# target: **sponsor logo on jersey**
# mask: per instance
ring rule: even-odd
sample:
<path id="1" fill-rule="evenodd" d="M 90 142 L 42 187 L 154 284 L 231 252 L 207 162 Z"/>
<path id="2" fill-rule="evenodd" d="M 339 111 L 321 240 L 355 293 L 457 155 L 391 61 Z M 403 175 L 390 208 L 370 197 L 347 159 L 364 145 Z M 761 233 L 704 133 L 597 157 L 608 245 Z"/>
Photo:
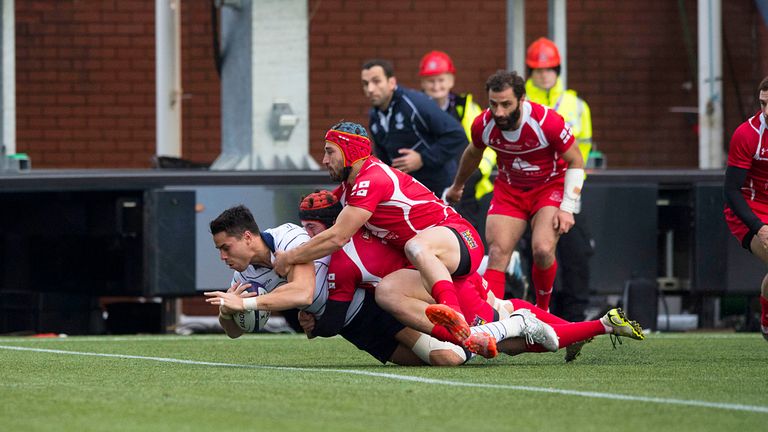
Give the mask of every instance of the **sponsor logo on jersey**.
<path id="1" fill-rule="evenodd" d="M 560 137 L 563 142 L 563 143 L 567 143 L 571 138 L 572 134 L 571 129 L 566 125 L 560 134 Z"/>
<path id="2" fill-rule="evenodd" d="M 479 316 L 477 314 L 470 325 L 471 326 L 476 326 L 483 325 L 487 323 L 486 320 L 483 319 Z"/>
<path id="3" fill-rule="evenodd" d="M 401 131 L 404 127 L 404 117 L 402 113 L 398 112 L 395 116 L 395 128 Z"/>
<path id="4" fill-rule="evenodd" d="M 562 202 L 563 198 L 563 194 L 562 191 L 556 190 L 557 191 L 553 191 L 549 197 L 550 200 L 557 202 Z"/>
<path id="5" fill-rule="evenodd" d="M 351 191 L 351 195 L 354 196 L 359 196 L 363 197 L 367 196 L 368 187 L 370 186 L 370 181 L 366 180 L 367 181 L 362 181 L 354 185 Z"/>
<path id="6" fill-rule="evenodd" d="M 530 164 L 529 162 L 518 157 L 516 157 L 512 163 L 512 167 L 514 170 L 526 172 L 536 172 L 540 171 L 540 166 Z"/>
<path id="7" fill-rule="evenodd" d="M 462 232 L 461 231 L 461 235 L 464 239 L 470 249 L 474 249 L 477 248 L 477 243 L 473 237 L 471 231 L 467 230 Z"/>

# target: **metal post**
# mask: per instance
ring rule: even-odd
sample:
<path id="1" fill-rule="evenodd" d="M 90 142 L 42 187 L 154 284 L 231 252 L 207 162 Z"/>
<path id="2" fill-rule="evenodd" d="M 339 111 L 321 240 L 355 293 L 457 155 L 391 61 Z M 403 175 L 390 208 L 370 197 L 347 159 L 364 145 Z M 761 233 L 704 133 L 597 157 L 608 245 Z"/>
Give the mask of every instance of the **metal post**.
<path id="1" fill-rule="evenodd" d="M 2 134 L 2 144 L 5 148 L 5 154 L 12 154 L 16 153 L 16 136 L 15 65 L 15 27 L 14 0 L 3 0 L 2 9 L 2 66 L 1 70 L 2 78 L 2 117 L 0 120 L 0 130 Z"/>
<path id="2" fill-rule="evenodd" d="M 525 0 L 507 0 L 507 48 L 506 53 L 507 62 L 506 64 L 507 70 L 513 70 L 522 75 L 525 73 Z"/>
<path id="3" fill-rule="evenodd" d="M 548 37 L 557 45 L 561 59 L 561 67 L 560 78 L 564 87 L 567 88 L 567 13 L 566 0 L 548 0 Z"/>
<path id="4" fill-rule="evenodd" d="M 181 23 L 180 18 L 181 0 L 156 0 L 155 4 L 156 50 L 156 155 L 181 157 L 181 105 L 182 97 L 181 78 Z"/>
<path id="5" fill-rule="evenodd" d="M 722 89 L 722 53 L 721 0 L 698 0 L 698 88 L 699 138 L 699 168 L 706 169 L 722 168 L 724 163 L 723 156 L 723 122 Z"/>

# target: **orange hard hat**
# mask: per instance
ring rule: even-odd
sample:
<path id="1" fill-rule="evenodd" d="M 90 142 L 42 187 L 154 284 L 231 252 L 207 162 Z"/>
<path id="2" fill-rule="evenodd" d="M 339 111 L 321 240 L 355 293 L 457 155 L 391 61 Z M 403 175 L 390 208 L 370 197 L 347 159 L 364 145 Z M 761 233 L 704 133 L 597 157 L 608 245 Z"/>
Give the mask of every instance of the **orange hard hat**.
<path id="1" fill-rule="evenodd" d="M 455 73 L 455 68 L 451 58 L 445 52 L 439 51 L 430 51 L 422 57 L 419 66 L 419 75 L 423 77 L 432 76 L 447 73 Z"/>
<path id="2" fill-rule="evenodd" d="M 553 68 L 559 66 L 561 62 L 558 49 L 554 42 L 546 38 L 542 37 L 532 43 L 527 50 L 526 61 L 527 66 L 533 69 L 544 68 Z"/>

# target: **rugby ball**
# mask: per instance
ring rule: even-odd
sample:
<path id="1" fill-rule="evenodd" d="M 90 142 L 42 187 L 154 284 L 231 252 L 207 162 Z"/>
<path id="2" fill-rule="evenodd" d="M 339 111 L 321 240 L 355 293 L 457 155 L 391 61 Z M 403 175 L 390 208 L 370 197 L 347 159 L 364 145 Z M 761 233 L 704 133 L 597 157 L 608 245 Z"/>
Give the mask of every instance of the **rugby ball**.
<path id="1" fill-rule="evenodd" d="M 233 314 L 234 322 L 244 331 L 248 333 L 253 333 L 262 330 L 266 324 L 270 316 L 270 311 L 260 311 L 251 311 L 237 312 Z"/>
<path id="2" fill-rule="evenodd" d="M 258 311 L 249 311 L 237 312 L 233 314 L 234 321 L 244 332 L 251 333 L 258 332 L 264 328 L 270 316 L 270 311 L 256 310 Z M 263 287 L 258 287 L 256 291 L 261 295 L 267 292 Z"/>

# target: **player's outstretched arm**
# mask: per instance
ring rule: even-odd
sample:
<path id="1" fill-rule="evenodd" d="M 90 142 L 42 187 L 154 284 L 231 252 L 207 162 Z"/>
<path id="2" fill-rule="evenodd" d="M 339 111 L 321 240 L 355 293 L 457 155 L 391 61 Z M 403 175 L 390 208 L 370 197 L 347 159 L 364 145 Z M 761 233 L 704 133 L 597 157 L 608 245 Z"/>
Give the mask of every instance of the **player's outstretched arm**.
<path id="1" fill-rule="evenodd" d="M 482 159 L 484 150 L 469 144 L 465 149 L 462 155 L 457 173 L 452 185 L 450 187 L 446 193 L 446 200 L 450 203 L 458 202 L 461 198 L 464 186 L 467 180 L 478 167 Z"/>
<path id="2" fill-rule="evenodd" d="M 310 263 L 314 260 L 327 256 L 342 248 L 373 214 L 369 210 L 347 205 L 343 208 L 332 227 L 315 236 L 308 242 L 296 248 L 283 252 L 276 252 L 273 265 L 276 272 L 281 275 L 288 275 L 289 267 L 298 263 Z"/>

